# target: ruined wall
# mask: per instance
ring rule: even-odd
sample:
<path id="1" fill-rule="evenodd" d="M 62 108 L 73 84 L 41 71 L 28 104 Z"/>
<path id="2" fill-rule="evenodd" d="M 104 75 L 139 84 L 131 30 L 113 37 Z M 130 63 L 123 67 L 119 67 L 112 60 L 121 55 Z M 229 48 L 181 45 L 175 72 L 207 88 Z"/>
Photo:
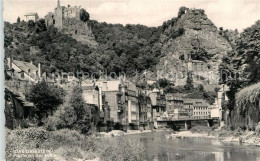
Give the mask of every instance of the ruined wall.
<path id="1" fill-rule="evenodd" d="M 87 23 L 81 21 L 76 19 L 77 18 L 68 18 L 63 20 L 63 26 L 62 31 L 66 34 L 70 35 L 71 37 L 84 44 L 88 44 L 89 46 L 96 47 L 98 46 L 98 43 L 97 43 L 93 34 L 91 30 L 88 26 Z"/>

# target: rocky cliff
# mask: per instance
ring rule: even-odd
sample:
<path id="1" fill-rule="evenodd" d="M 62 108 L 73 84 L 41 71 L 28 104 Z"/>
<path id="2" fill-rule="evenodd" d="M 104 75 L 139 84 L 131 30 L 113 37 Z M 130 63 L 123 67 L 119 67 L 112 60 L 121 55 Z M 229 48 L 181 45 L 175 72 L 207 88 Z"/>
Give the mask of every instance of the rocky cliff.
<path id="1" fill-rule="evenodd" d="M 194 60 L 199 60 L 207 64 L 207 70 L 211 72 L 214 76 L 218 74 L 218 67 L 221 62 L 223 57 L 227 52 L 232 50 L 230 42 L 224 37 L 219 32 L 217 28 L 208 18 L 204 11 L 200 9 L 194 9 L 182 8 L 183 12 L 179 12 L 178 18 L 174 18 L 169 21 L 164 23 L 162 27 L 163 31 L 160 38 L 160 42 L 162 46 L 161 52 L 163 56 L 160 61 L 157 65 L 157 71 L 163 75 L 169 75 L 169 72 L 173 72 L 178 71 L 178 73 L 187 71 L 188 68 L 187 63 L 190 57 Z M 177 79 L 176 83 L 181 85 L 186 82 L 181 79 Z M 202 80 L 196 83 L 201 83 L 206 84 Z"/>

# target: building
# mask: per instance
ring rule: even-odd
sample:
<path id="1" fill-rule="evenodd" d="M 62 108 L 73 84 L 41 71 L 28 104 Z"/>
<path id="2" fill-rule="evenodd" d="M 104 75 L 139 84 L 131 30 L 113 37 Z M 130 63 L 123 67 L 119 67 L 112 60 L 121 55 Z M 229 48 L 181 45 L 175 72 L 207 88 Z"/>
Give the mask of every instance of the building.
<path id="1" fill-rule="evenodd" d="M 189 60 L 188 63 L 188 70 L 191 71 L 206 71 L 207 70 L 207 66 L 206 65 L 203 61 L 197 60 Z"/>
<path id="2" fill-rule="evenodd" d="M 37 67 L 31 62 L 27 62 L 16 60 L 11 59 L 13 58 L 7 58 L 7 62 L 6 62 L 7 67 L 8 75 L 13 75 L 10 77 L 14 77 L 17 79 L 26 81 L 35 83 L 39 81 L 41 78 L 41 65 L 42 64 L 38 63 L 38 67 Z"/>
<path id="3" fill-rule="evenodd" d="M 184 108 L 187 113 L 188 118 L 192 118 L 193 116 L 194 102 L 193 101 L 188 99 L 184 99 Z"/>
<path id="4" fill-rule="evenodd" d="M 166 110 L 169 117 L 173 117 L 177 118 L 179 113 L 178 112 L 179 110 L 183 110 L 184 108 L 183 99 L 180 97 L 176 97 L 175 94 L 167 94 L 166 97 Z"/>
<path id="5" fill-rule="evenodd" d="M 113 121 L 117 123 L 121 123 L 122 124 L 128 129 L 129 125 L 133 128 L 138 128 L 139 124 L 139 110 L 138 93 L 137 86 L 136 88 L 135 84 L 120 77 L 120 79 L 118 80 L 103 81 L 101 80 L 96 82 L 95 85 L 96 85 L 101 89 L 105 96 L 105 98 L 108 103 L 110 107 L 110 116 Z"/>
<path id="6" fill-rule="evenodd" d="M 74 18 L 78 20 L 80 20 L 80 13 L 81 7 L 79 6 L 75 6 L 73 7 L 69 5 L 67 7 L 63 6 L 60 5 L 60 0 L 58 0 L 57 5 L 58 6 L 54 9 L 54 13 L 50 12 L 45 16 L 46 25 L 49 26 L 49 25 L 53 25 L 58 28 L 61 29 L 63 27 L 64 23 L 68 23 L 66 22 L 70 20 L 68 19 Z"/>
<path id="7" fill-rule="evenodd" d="M 210 105 L 209 108 L 210 117 L 212 118 L 219 119 L 221 112 L 220 114 L 220 110 L 217 105 L 217 97 L 215 100 L 215 104 L 214 102 L 213 105 Z"/>
<path id="8" fill-rule="evenodd" d="M 149 98 L 146 94 L 147 93 L 145 93 L 140 90 L 139 91 L 138 99 L 139 103 L 139 127 L 140 129 L 144 129 L 148 128 L 149 123 L 152 121 L 151 113 L 152 109 L 150 96 Z"/>
<path id="9" fill-rule="evenodd" d="M 158 90 L 159 89 L 155 89 L 148 94 L 151 100 L 152 111 L 151 112 L 152 117 L 152 121 L 155 121 L 159 119 L 163 119 L 163 117 L 167 117 L 166 108 L 166 100 L 165 96 L 162 91 Z"/>
<path id="10" fill-rule="evenodd" d="M 194 119 L 198 118 L 199 119 L 204 118 L 208 118 L 210 117 L 209 113 L 210 114 L 208 109 L 209 105 L 205 100 L 201 99 L 192 99 L 193 103 L 193 118 L 196 118 Z"/>
<path id="11" fill-rule="evenodd" d="M 12 129 L 18 127 L 24 127 L 29 121 L 30 120 L 31 122 L 31 111 L 34 105 L 26 100 L 25 97 L 26 90 L 28 90 L 30 85 L 36 83 L 41 79 L 40 75 L 41 71 L 40 64 L 38 64 L 38 68 L 31 62 L 26 62 L 22 61 L 14 60 L 11 58 L 7 58 L 5 64 L 5 106 L 6 126 Z"/>
<path id="12" fill-rule="evenodd" d="M 39 17 L 37 13 L 37 12 L 33 13 L 28 13 L 24 15 L 25 17 L 25 21 L 27 21 L 27 22 L 31 20 L 35 22 L 38 21 Z"/>
<path id="13" fill-rule="evenodd" d="M 102 90 L 97 87 L 99 86 L 82 86 L 82 94 L 84 101 L 88 104 L 94 105 L 94 106 L 98 107 L 99 111 L 98 109 L 99 116 L 100 118 L 98 119 L 104 123 L 108 123 L 106 122 L 111 121 L 110 116 L 110 108 L 107 101 L 106 102 L 104 92 L 100 91 Z"/>

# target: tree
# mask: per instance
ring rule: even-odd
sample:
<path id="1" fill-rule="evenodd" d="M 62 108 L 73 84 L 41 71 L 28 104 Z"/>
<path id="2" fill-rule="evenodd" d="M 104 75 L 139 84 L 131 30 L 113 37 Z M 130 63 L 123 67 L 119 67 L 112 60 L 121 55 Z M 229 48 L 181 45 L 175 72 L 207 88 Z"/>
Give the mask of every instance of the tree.
<path id="1" fill-rule="evenodd" d="M 185 84 L 184 88 L 187 90 L 195 89 L 194 88 L 193 83 L 192 72 L 187 72 L 186 86 Z"/>
<path id="2" fill-rule="evenodd" d="M 88 11 L 87 13 L 85 9 L 81 9 L 80 12 L 80 20 L 84 22 L 87 22 L 88 21 L 90 17 Z"/>
<path id="3" fill-rule="evenodd" d="M 178 14 L 178 18 L 180 18 L 184 13 L 185 15 L 185 11 L 189 8 L 187 8 L 183 6 L 184 7 L 180 7 Z"/>
<path id="4" fill-rule="evenodd" d="M 159 79 L 158 82 L 159 87 L 164 88 L 168 86 L 169 84 L 170 86 L 170 83 L 167 79 L 163 78 L 164 79 Z"/>
<path id="5" fill-rule="evenodd" d="M 53 130 L 58 129 L 67 128 L 77 130 L 81 132 L 81 133 L 85 133 L 89 132 L 96 120 L 95 120 L 94 116 L 95 108 L 93 105 L 87 104 L 84 101 L 82 97 L 82 90 L 80 87 L 76 86 L 70 91 L 66 97 L 66 100 L 59 108 L 55 113 L 54 116 L 50 117 L 48 121 L 48 128 Z"/>
<path id="6" fill-rule="evenodd" d="M 200 92 L 204 92 L 204 86 L 201 84 L 199 84 L 198 87 L 197 87 Z"/>
<path id="7" fill-rule="evenodd" d="M 64 92 L 63 89 L 55 86 L 52 86 L 43 81 L 41 82 L 36 84 L 31 87 L 26 93 L 26 99 L 31 102 L 34 103 L 35 107 L 34 111 L 36 115 L 39 122 L 40 124 L 44 116 L 48 116 L 48 113 L 52 113 L 63 101 Z"/>
<path id="8" fill-rule="evenodd" d="M 44 19 L 40 19 L 40 20 L 36 22 L 36 26 L 35 27 L 36 33 L 43 32 L 41 31 L 46 31 L 47 27 L 46 29 L 45 20 Z"/>
<path id="9" fill-rule="evenodd" d="M 20 17 L 17 18 L 17 23 L 20 23 Z"/>

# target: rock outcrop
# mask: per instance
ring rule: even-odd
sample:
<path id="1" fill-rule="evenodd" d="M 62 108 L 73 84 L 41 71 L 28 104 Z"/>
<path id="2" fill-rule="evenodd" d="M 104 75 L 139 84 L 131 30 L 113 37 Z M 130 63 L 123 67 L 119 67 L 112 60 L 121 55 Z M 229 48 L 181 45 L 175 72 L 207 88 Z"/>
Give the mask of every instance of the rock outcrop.
<path id="1" fill-rule="evenodd" d="M 178 18 L 174 18 L 166 23 L 162 25 L 163 31 L 161 35 L 160 42 L 162 43 L 162 47 L 161 51 L 164 56 L 160 60 L 157 66 L 157 73 L 159 70 L 161 74 L 169 75 L 169 71 L 173 72 L 176 71 L 178 72 L 176 73 L 187 72 L 188 67 L 187 63 L 190 57 L 194 60 L 199 60 L 204 62 L 208 67 L 206 71 L 203 72 L 210 72 L 215 76 L 214 80 L 218 75 L 218 67 L 221 62 L 224 55 L 228 52 L 232 50 L 230 42 L 220 34 L 217 28 L 207 17 L 203 10 L 197 9 L 187 9 L 181 15 L 179 14 Z M 175 84 L 181 85 L 186 82 L 182 79 L 177 79 Z M 205 81 L 198 81 L 197 84 L 205 84 Z M 207 84 L 209 81 L 207 78 Z"/>

